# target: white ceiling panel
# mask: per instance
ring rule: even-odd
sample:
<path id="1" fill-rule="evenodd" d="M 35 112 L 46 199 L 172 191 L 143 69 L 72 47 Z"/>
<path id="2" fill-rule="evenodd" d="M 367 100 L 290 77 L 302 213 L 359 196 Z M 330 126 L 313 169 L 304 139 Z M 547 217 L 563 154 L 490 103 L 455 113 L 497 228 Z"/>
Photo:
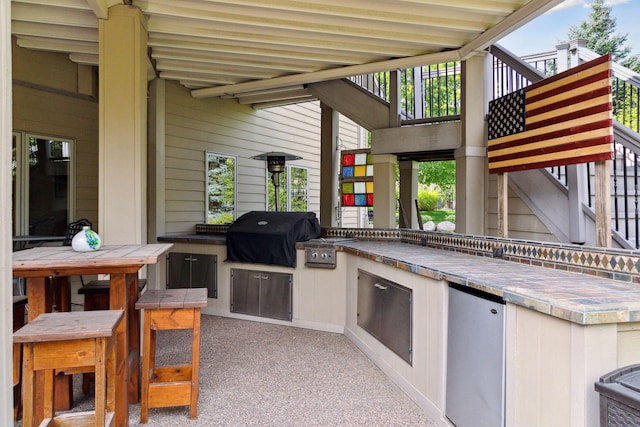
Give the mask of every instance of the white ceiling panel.
<path id="1" fill-rule="evenodd" d="M 21 47 L 68 53 L 71 60 L 83 64 L 96 65 L 98 61 L 98 21 L 108 17 L 108 8 L 116 4 L 128 4 L 141 9 L 148 22 L 150 57 L 160 78 L 177 81 L 191 90 L 194 97 L 236 97 L 240 102 L 260 107 L 310 99 L 304 88 L 307 83 L 346 77 L 352 75 L 428 64 L 448 60 L 461 60 L 474 54 L 557 4 L 562 0 L 207 0 L 12 0 L 12 33 Z"/>

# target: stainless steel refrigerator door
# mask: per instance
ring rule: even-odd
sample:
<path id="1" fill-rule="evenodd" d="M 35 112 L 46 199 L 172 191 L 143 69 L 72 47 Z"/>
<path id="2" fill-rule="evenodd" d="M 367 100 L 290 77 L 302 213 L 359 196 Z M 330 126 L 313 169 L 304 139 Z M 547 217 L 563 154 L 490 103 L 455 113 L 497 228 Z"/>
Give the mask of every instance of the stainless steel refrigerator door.
<path id="1" fill-rule="evenodd" d="M 504 376 L 505 368 L 504 333 L 505 305 L 463 292 L 450 286 L 449 296 L 446 402 L 445 415 L 458 427 L 504 427 Z"/>

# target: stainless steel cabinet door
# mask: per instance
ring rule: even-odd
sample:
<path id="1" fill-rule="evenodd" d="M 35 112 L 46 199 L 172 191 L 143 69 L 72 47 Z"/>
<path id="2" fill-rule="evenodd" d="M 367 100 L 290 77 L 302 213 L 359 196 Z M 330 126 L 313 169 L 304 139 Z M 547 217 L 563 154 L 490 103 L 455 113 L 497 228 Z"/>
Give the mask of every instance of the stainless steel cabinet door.
<path id="1" fill-rule="evenodd" d="M 252 315 L 259 315 L 260 311 L 260 288 L 261 274 L 260 272 L 241 269 L 231 269 L 231 312 Z"/>
<path id="2" fill-rule="evenodd" d="M 240 269 L 231 269 L 231 312 L 271 318 L 290 321 L 292 317 L 292 274 L 288 273 L 269 272 Z"/>
<path id="3" fill-rule="evenodd" d="M 287 273 L 262 272 L 260 292 L 260 316 L 284 320 L 292 320 L 292 315 L 291 309 L 292 307 L 292 275 Z"/>
<path id="4" fill-rule="evenodd" d="M 191 288 L 207 288 L 208 298 L 217 298 L 217 255 L 195 254 L 191 254 Z"/>
<path id="5" fill-rule="evenodd" d="M 385 279 L 360 270 L 358 271 L 357 320 L 358 325 L 375 337 L 383 344 L 408 363 L 412 364 L 412 290 Z"/>
<path id="6" fill-rule="evenodd" d="M 208 298 L 217 298 L 217 255 L 172 252 L 168 255 L 167 268 L 167 288 L 207 288 Z"/>

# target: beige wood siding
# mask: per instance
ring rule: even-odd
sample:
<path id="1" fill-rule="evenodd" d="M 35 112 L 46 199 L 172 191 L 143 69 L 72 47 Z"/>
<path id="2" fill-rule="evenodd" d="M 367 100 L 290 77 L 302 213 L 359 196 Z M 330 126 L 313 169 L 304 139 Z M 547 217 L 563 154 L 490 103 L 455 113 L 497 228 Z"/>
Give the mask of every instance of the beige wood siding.
<path id="1" fill-rule="evenodd" d="M 75 218 L 87 218 L 92 222 L 95 228 L 99 228 L 97 211 L 98 207 L 97 191 L 98 183 L 98 100 L 77 93 L 78 79 L 77 65 L 68 60 L 68 56 L 64 54 L 49 53 L 23 49 L 13 44 L 13 127 L 14 131 L 66 138 L 75 140 Z"/>
<path id="2" fill-rule="evenodd" d="M 192 232 L 195 224 L 205 222 L 205 194 L 206 190 L 205 161 L 207 151 L 228 155 L 237 156 L 237 216 L 252 210 L 264 210 L 266 206 L 266 195 L 267 175 L 265 162 L 250 159 L 255 155 L 271 151 L 282 151 L 301 156 L 301 160 L 294 161 L 289 164 L 308 168 L 309 192 L 309 210 L 319 213 L 320 109 L 317 101 L 263 110 L 256 110 L 228 99 L 210 99 L 200 100 L 192 98 L 188 90 L 174 83 L 168 82 L 166 86 L 166 177 L 166 234 Z M 350 148 L 356 148 L 358 131 L 356 125 L 348 121 L 341 121 L 341 140 Z"/>
<path id="3" fill-rule="evenodd" d="M 510 188 L 508 191 L 508 238 L 523 239 L 552 242 L 558 242 L 558 240 L 520 198 Z M 496 175 L 490 175 L 488 182 L 487 222 L 488 232 L 487 234 L 491 236 L 497 236 L 497 182 Z"/>

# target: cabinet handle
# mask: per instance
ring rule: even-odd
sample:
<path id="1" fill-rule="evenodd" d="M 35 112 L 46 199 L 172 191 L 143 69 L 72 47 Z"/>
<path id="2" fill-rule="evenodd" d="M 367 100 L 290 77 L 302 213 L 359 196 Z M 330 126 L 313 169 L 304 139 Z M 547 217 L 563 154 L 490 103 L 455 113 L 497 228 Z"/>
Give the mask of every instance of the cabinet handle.
<path id="1" fill-rule="evenodd" d="M 269 276 L 267 275 L 263 276 L 262 275 L 262 279 L 266 280 L 269 279 Z"/>
<path id="2" fill-rule="evenodd" d="M 387 286 L 380 285 L 379 283 L 375 283 L 374 286 L 375 287 L 381 290 L 386 290 L 387 288 Z"/>
<path id="3" fill-rule="evenodd" d="M 254 275 L 253 278 L 256 279 L 260 279 L 261 277 L 261 276 L 259 273 L 258 275 Z"/>
<path id="4" fill-rule="evenodd" d="M 191 261 L 198 261 L 198 259 L 193 257 L 191 257 Z"/>

